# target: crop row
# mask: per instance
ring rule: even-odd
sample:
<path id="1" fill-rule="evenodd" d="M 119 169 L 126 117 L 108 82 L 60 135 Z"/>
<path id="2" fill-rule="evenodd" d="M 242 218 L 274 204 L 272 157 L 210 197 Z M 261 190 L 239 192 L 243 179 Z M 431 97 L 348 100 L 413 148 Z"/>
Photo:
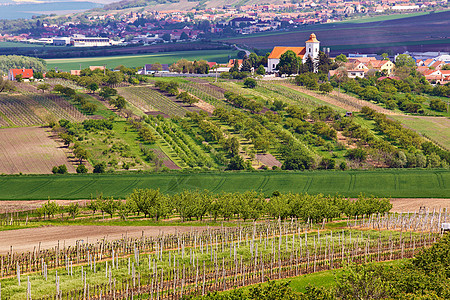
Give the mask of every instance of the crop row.
<path id="1" fill-rule="evenodd" d="M 300 95 L 294 91 L 287 87 L 281 86 L 273 82 L 260 82 L 259 85 L 265 89 L 269 90 L 278 94 L 284 98 L 280 99 L 291 104 L 295 104 L 306 108 L 310 107 L 315 108 L 319 107 L 321 105 L 309 99 Z"/>
<path id="2" fill-rule="evenodd" d="M 171 116 L 178 116 L 182 117 L 186 114 L 187 110 L 182 107 L 178 105 L 173 101 L 167 97 L 158 92 L 157 91 L 147 87 L 131 87 L 126 89 L 127 90 L 134 94 L 138 97 L 142 99 L 157 110 L 167 114 Z"/>
<path id="3" fill-rule="evenodd" d="M 201 166 L 205 166 L 212 167 L 214 163 L 211 158 L 202 151 L 198 145 L 196 145 L 194 141 L 190 139 L 177 127 L 172 123 L 169 124 L 167 120 L 166 122 L 160 124 L 156 129 L 160 134 L 172 147 L 179 156 L 185 163 L 191 167 Z"/>
<path id="4" fill-rule="evenodd" d="M 0 110 L 14 125 L 19 126 L 30 126 L 35 125 L 42 124 L 42 120 L 25 104 L 21 101 L 23 97 L 0 95 Z"/>
<path id="5" fill-rule="evenodd" d="M 136 92 L 134 92 L 133 88 L 119 88 L 118 90 L 120 95 L 122 96 L 129 102 L 139 109 L 144 112 L 154 111 L 157 110 L 141 97 L 136 94 Z"/>
<path id="6" fill-rule="evenodd" d="M 310 227 L 303 223 L 293 220 L 284 223 L 278 222 L 235 228 L 226 228 L 172 235 L 163 235 L 156 238 L 124 239 L 110 242 L 103 240 L 94 244 L 79 244 L 75 247 L 63 248 L 58 247 L 49 252 L 36 251 L 12 257 L 12 253 L 5 257 L 5 274 L 19 274 L 33 270 L 41 273 L 28 274 L 31 284 L 34 288 L 33 298 L 42 297 L 42 289 L 35 287 L 40 283 L 45 289 L 45 296 L 57 292 L 75 289 L 86 292 L 86 283 L 92 286 L 100 283 L 110 287 L 106 290 L 103 286 L 103 295 L 113 290 L 117 293 L 125 292 L 126 285 L 137 294 L 147 290 L 154 294 L 158 290 L 159 295 L 175 293 L 177 300 L 192 287 L 199 288 L 212 285 L 221 289 L 237 285 L 242 286 L 252 283 L 252 280 L 266 280 L 266 276 L 272 279 L 296 276 L 328 269 L 339 268 L 348 263 L 362 263 L 372 261 L 381 261 L 412 257 L 421 247 L 427 247 L 437 239 L 438 235 L 426 233 L 383 232 L 370 230 L 363 231 L 345 230 L 335 232 L 323 231 L 312 232 Z M 27 292 L 27 285 L 17 286 L 20 275 L 16 278 L 9 278 L 2 280 L 5 296 L 13 296 L 20 300 L 19 294 Z M 112 288 L 114 282 L 118 283 L 117 288 Z"/>
<path id="7" fill-rule="evenodd" d="M 70 121 L 82 121 L 87 118 L 82 113 L 69 103 L 65 100 L 58 96 L 50 94 L 46 94 L 42 95 L 38 94 L 33 94 L 28 96 L 35 102 L 42 106 L 47 110 L 53 114 L 58 119 L 66 119 Z"/>

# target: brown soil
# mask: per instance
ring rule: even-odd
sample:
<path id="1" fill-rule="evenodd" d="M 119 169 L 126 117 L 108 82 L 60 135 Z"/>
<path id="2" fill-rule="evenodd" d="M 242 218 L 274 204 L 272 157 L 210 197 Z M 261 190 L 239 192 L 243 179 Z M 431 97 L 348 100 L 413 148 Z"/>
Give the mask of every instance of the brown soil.
<path id="1" fill-rule="evenodd" d="M 55 141 L 50 138 L 50 133 L 46 128 L 38 127 L 29 127 L 25 128 L 14 128 L 0 129 L 0 173 L 11 174 L 16 174 L 21 172 L 25 174 L 33 174 L 31 173 L 46 174 L 51 173 L 52 167 L 65 164 L 69 172 L 75 172 L 75 168 L 66 156 L 64 152 Z"/>
<path id="2" fill-rule="evenodd" d="M 111 240 L 115 240 L 127 236 L 127 237 L 156 236 L 163 234 L 173 234 L 177 232 L 201 231 L 207 228 L 203 227 L 197 227 L 193 228 L 188 226 L 80 226 L 61 226 L 33 228 L 22 229 L 0 232 L 0 255 L 9 252 L 12 245 L 14 252 L 20 252 L 33 251 L 34 247 L 42 249 L 46 249 L 54 247 L 58 245 L 58 240 L 60 246 L 71 246 L 76 245 L 76 242 L 81 240 L 85 243 L 91 243 L 104 238 Z"/>
<path id="3" fill-rule="evenodd" d="M 199 98 L 199 102 L 198 102 L 193 105 L 205 111 L 211 115 L 212 115 L 213 111 L 214 113 L 215 108 L 214 106 L 200 99 Z"/>
<path id="4" fill-rule="evenodd" d="M 337 141 L 342 144 L 347 148 L 352 149 L 357 148 L 357 147 L 351 139 L 352 138 L 345 137 L 342 133 L 341 131 L 336 131 L 337 133 Z"/>
<path id="5" fill-rule="evenodd" d="M 48 200 L 32 200 L 30 201 L 1 201 L 0 212 L 0 213 L 26 211 L 34 210 L 35 209 L 42 206 L 45 202 L 46 204 Z M 76 202 L 84 206 L 90 200 L 51 200 L 51 201 L 56 203 L 59 205 L 68 205 Z"/>
<path id="6" fill-rule="evenodd" d="M 445 208 L 450 209 L 450 199 L 423 198 L 396 198 L 391 200 L 393 207 L 392 212 L 410 212 L 419 211 L 420 207 L 425 207 L 430 210 L 436 209 L 437 210 Z"/>
<path id="7" fill-rule="evenodd" d="M 282 163 L 275 158 L 272 154 L 268 153 L 265 154 L 256 154 L 256 159 L 262 163 L 260 164 L 262 164 L 270 168 L 274 167 L 272 166 L 276 166 L 281 169 Z"/>
<path id="8" fill-rule="evenodd" d="M 152 149 L 159 159 L 163 160 L 163 165 L 168 168 L 174 170 L 175 170 L 182 169 L 172 161 L 162 150 L 158 149 Z"/>

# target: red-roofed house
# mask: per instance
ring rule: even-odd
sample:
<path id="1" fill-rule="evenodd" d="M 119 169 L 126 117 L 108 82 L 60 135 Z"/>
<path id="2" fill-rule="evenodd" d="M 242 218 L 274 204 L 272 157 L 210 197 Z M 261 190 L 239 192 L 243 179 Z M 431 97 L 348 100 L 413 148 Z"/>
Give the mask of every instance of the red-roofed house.
<path id="1" fill-rule="evenodd" d="M 218 64 L 215 62 L 207 62 L 207 63 L 209 67 L 209 69 L 211 69 L 216 65 Z"/>
<path id="2" fill-rule="evenodd" d="M 234 59 L 230 59 L 227 65 L 228 68 L 232 68 L 234 65 L 235 64 L 235 60 Z M 239 70 L 240 69 L 243 63 L 243 59 L 238 59 L 237 62 L 239 66 Z"/>
<path id="3" fill-rule="evenodd" d="M 12 81 L 16 80 L 16 76 L 18 75 L 22 75 L 22 79 L 28 79 L 33 78 L 33 71 L 32 69 L 28 69 L 22 68 L 24 69 L 10 69 L 8 72 L 8 79 Z"/>

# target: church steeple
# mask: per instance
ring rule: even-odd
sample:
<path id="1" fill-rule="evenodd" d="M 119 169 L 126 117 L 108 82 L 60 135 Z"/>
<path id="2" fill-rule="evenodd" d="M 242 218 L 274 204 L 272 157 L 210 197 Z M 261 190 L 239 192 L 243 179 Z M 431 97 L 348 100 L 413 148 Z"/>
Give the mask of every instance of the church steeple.
<path id="1" fill-rule="evenodd" d="M 313 61 L 317 61 L 319 57 L 320 45 L 320 41 L 318 41 L 315 34 L 313 33 L 312 33 L 309 38 L 305 43 L 306 43 L 306 50 L 305 54 L 303 58 L 303 63 L 305 63 L 309 55 L 313 60 Z"/>

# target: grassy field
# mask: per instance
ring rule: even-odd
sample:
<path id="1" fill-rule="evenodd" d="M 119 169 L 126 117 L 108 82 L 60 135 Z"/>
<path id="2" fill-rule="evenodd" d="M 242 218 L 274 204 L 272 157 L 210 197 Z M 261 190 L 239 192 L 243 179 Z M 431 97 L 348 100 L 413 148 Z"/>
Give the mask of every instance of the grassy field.
<path id="1" fill-rule="evenodd" d="M 416 131 L 430 139 L 434 142 L 447 149 L 450 149 L 450 119 L 443 117 L 435 117 L 413 116 L 393 116 L 393 118 L 399 121 L 406 126 Z"/>
<path id="2" fill-rule="evenodd" d="M 50 47 L 54 47 L 56 46 L 46 45 L 34 44 L 30 44 L 18 42 L 0 42 L 0 48 L 37 48 Z"/>
<path id="3" fill-rule="evenodd" d="M 411 197 L 418 198 L 450 198 L 450 172 L 446 170 L 378 170 L 376 171 L 327 171 L 293 172 L 281 173 L 273 172 L 207 173 L 185 174 L 132 174 L 114 175 L 110 174 L 100 175 L 59 175 L 13 176 L 0 176 L 0 200 L 18 200 L 51 199 L 88 199 L 101 193 L 105 196 L 125 197 L 135 189 L 142 188 L 158 188 L 164 193 L 172 194 L 188 189 L 207 189 L 213 192 L 234 192 L 252 190 L 261 191 L 268 195 L 277 190 L 281 192 L 293 192 L 315 194 L 320 193 L 333 195 L 337 193 L 349 197 L 357 197 L 360 193 L 382 197 L 407 198 Z"/>
<path id="4" fill-rule="evenodd" d="M 441 11 L 426 12 L 404 13 L 385 15 L 373 16 L 365 17 L 354 19 L 350 19 L 343 21 L 335 23 L 337 24 L 355 24 L 362 23 L 375 22 L 393 20 L 406 18 L 419 16 L 426 15 L 433 13 L 446 11 L 448 10 L 439 10 Z"/>
<path id="5" fill-rule="evenodd" d="M 202 50 L 198 51 L 180 51 L 141 55 L 113 56 L 81 58 L 55 59 L 46 59 L 48 69 L 53 69 L 56 67 L 61 70 L 65 71 L 69 71 L 72 69 L 79 69 L 81 63 L 81 68 L 86 68 L 95 65 L 105 65 L 106 63 L 107 68 L 113 68 L 119 65 L 123 65 L 129 67 L 137 67 L 157 62 L 164 64 L 171 64 L 182 58 L 192 61 L 195 60 L 207 60 L 209 61 L 223 63 L 228 61 L 229 57 L 235 58 L 237 53 L 236 51 L 224 50 Z"/>

